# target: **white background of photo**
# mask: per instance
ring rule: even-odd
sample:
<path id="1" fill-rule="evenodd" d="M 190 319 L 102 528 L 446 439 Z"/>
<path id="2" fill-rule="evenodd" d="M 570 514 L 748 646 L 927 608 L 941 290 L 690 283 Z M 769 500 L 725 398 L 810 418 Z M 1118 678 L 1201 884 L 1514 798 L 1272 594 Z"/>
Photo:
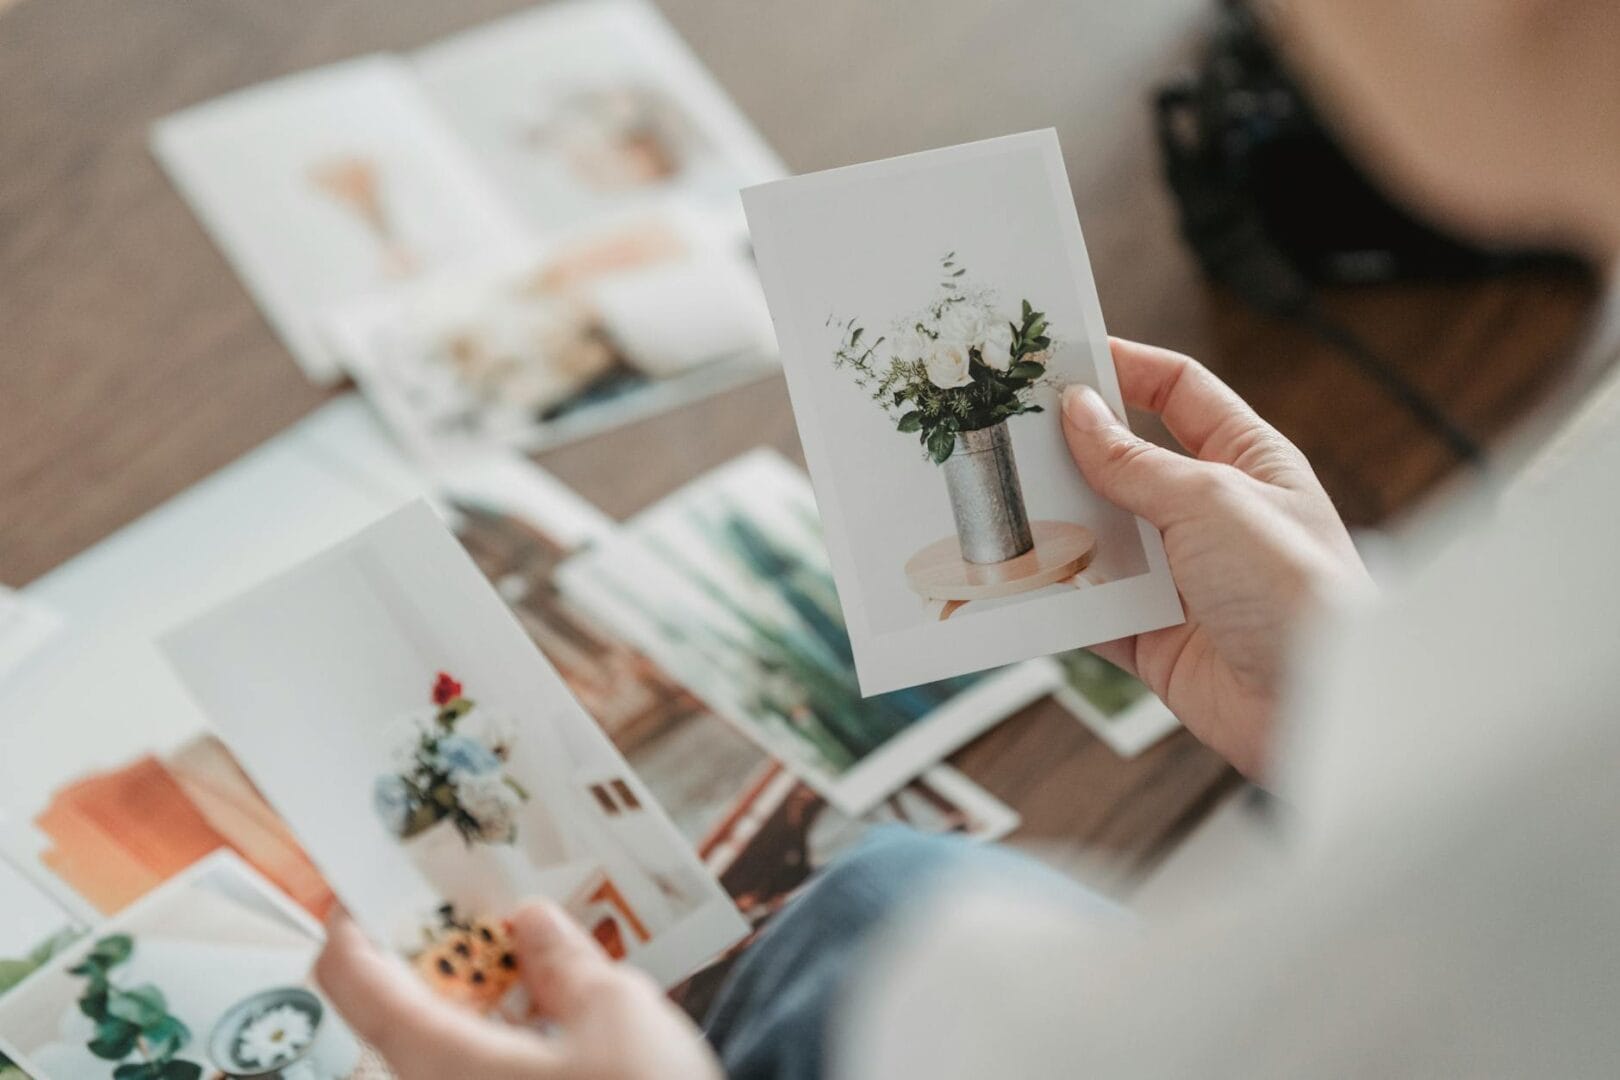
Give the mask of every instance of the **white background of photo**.
<path id="1" fill-rule="evenodd" d="M 832 366 L 841 331 L 826 321 L 855 317 L 871 341 L 939 296 L 946 253 L 968 272 L 957 282 L 995 290 L 1000 311 L 1015 321 L 1023 298 L 1046 313 L 1056 344 L 1047 373 L 1060 383 L 1088 382 L 1123 413 L 1094 288 L 1055 137 L 1048 130 L 782 181 L 744 192 L 757 253 L 852 635 L 864 689 L 871 693 L 1177 622 L 1181 616 L 1156 533 L 1094 494 L 1082 480 L 1063 441 L 1055 394 L 1042 394 L 1046 412 L 1008 421 L 1029 517 L 1081 523 L 1096 532 L 1099 546 L 1091 573 L 1110 584 L 1078 591 L 1057 586 L 992 605 L 978 600 L 945 622 L 906 583 L 903 566 L 920 548 L 955 534 L 944 476 L 846 370 Z M 1127 581 L 1151 568 L 1161 569 L 1161 580 Z"/>

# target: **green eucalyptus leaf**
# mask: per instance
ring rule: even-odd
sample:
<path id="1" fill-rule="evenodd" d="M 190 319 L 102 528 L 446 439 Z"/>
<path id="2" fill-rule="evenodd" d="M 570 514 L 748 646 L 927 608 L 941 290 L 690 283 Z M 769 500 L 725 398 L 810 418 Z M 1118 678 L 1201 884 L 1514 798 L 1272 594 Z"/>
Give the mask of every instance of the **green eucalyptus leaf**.
<path id="1" fill-rule="evenodd" d="M 144 1027 L 141 1034 L 154 1056 L 171 1056 L 188 1042 L 191 1034 L 189 1029 L 179 1018 L 169 1015 L 165 1015 L 155 1022 Z"/>
<path id="2" fill-rule="evenodd" d="M 1022 317 L 1026 324 L 1028 323 L 1031 318 L 1033 311 L 1027 299 L 1022 301 Z"/>
<path id="3" fill-rule="evenodd" d="M 1045 365 L 1034 361 L 1021 361 L 1011 367 L 1008 373 L 1013 379 L 1030 380 L 1038 378 L 1045 373 Z"/>
<path id="4" fill-rule="evenodd" d="M 936 464 L 940 464 L 949 458 L 954 450 L 956 437 L 954 433 L 942 427 L 935 430 L 929 437 L 927 441 L 928 450 L 931 458 Z"/>
<path id="5" fill-rule="evenodd" d="M 109 1015 L 144 1028 L 166 1016 L 166 1000 L 158 988 L 149 984 L 132 989 L 112 991 L 109 997 L 107 1011 Z"/>
<path id="6" fill-rule="evenodd" d="M 97 1025 L 97 1035 L 86 1045 L 91 1053 L 105 1060 L 120 1061 L 134 1049 L 140 1029 L 135 1025 L 116 1018 L 106 1018 Z"/>
<path id="7" fill-rule="evenodd" d="M 97 941 L 85 958 L 85 963 L 93 963 L 102 967 L 111 967 L 126 961 L 133 951 L 133 940 L 128 934 L 112 934 Z"/>
<path id="8" fill-rule="evenodd" d="M 92 1020 L 101 1020 L 107 1017 L 108 989 L 105 982 L 94 982 L 79 998 L 78 1005 L 81 1012 Z"/>
<path id="9" fill-rule="evenodd" d="M 921 413 L 914 410 L 906 413 L 900 417 L 897 427 L 900 432 L 908 433 L 918 431 L 921 427 Z"/>
<path id="10" fill-rule="evenodd" d="M 193 1062 L 181 1060 L 172 1060 L 164 1063 L 158 1076 L 158 1080 L 198 1080 L 202 1072 L 201 1066 Z"/>

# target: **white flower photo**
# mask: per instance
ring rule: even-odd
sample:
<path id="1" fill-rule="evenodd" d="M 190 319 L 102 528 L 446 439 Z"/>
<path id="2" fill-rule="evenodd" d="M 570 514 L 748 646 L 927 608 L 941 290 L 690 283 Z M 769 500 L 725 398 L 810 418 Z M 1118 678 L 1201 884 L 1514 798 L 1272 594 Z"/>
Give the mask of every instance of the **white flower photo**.
<path id="1" fill-rule="evenodd" d="M 1156 531 L 1092 493 L 1080 476 L 1063 440 L 1058 402 L 1066 385 L 1088 383 L 1123 414 L 1103 323 L 1056 140 L 1051 132 L 1036 132 L 778 181 L 744 191 L 744 200 L 851 639 L 862 691 L 873 694 L 1178 623 L 1182 612 Z M 1086 587 L 1082 574 L 1108 584 Z"/>

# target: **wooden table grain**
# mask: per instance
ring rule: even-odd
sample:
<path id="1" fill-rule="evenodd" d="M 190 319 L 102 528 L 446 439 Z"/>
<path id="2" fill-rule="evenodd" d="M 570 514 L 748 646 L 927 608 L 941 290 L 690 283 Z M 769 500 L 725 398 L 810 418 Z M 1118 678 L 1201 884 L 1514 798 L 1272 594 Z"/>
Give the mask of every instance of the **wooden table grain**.
<path id="1" fill-rule="evenodd" d="M 18 0 L 0 13 L 0 418 L 0 582 L 25 584 L 278 432 L 332 396 L 305 380 L 146 149 L 149 124 L 170 111 L 276 76 L 374 50 L 407 49 L 522 6 L 517 0 L 275 0 L 213 0 L 206 4 L 120 0 Z M 1184 60 L 1206 13 L 1205 0 L 1079 4 L 1056 0 L 934 0 L 923 3 L 660 0 L 664 11 L 794 170 L 809 170 L 1048 125 L 1060 134 L 1111 331 L 1199 354 L 1309 453 L 1348 519 L 1372 525 L 1410 506 L 1453 468 L 1444 448 L 1329 349 L 1205 286 L 1175 235 L 1172 208 L 1157 177 L 1147 109 L 1150 87 Z M 961 767 L 1024 813 L 1024 836 L 1129 877 L 1153 863 L 1236 778 L 1184 733 L 1127 764 L 1049 701 L 1026 710 L 956 756 Z M 1504 429 L 1544 391 L 1580 327 L 1593 292 L 1580 275 L 1540 273 L 1485 282 L 1362 289 L 1328 296 L 1329 305 L 1482 438 Z M 628 515 L 698 473 L 760 443 L 800 455 L 783 387 L 776 378 L 544 455 L 543 463 L 615 516 Z"/>

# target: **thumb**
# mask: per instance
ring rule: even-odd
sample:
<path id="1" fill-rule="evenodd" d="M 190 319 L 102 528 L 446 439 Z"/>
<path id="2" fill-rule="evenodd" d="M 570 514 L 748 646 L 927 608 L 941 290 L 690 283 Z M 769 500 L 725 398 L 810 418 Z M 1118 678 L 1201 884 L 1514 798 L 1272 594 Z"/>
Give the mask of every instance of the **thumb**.
<path id="1" fill-rule="evenodd" d="M 535 1009 L 543 1016 L 566 1023 L 587 1008 L 595 991 L 618 973 L 597 942 L 560 907 L 545 900 L 530 900 L 514 913 L 511 922 L 519 973 Z"/>
<path id="2" fill-rule="evenodd" d="M 1146 519 L 1161 530 L 1188 508 L 1193 487 L 1198 483 L 1204 464 L 1135 436 L 1112 412 L 1097 391 L 1088 386 L 1076 384 L 1065 389 L 1062 398 L 1063 433 L 1074 460 L 1088 484 L 1108 502 Z"/>

